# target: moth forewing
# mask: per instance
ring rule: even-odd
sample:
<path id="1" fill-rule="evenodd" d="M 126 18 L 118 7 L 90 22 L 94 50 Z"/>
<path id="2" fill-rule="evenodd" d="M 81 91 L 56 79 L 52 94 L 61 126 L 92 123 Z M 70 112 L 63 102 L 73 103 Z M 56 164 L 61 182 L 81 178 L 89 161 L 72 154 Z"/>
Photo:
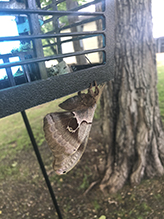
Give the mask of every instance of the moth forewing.
<path id="1" fill-rule="evenodd" d="M 86 121 L 88 123 L 92 123 L 94 115 L 97 105 L 95 103 L 92 107 L 88 107 L 87 110 L 85 110 L 73 111 L 73 113 L 77 121 L 78 122 L 76 123 L 80 125 L 83 121 Z"/>

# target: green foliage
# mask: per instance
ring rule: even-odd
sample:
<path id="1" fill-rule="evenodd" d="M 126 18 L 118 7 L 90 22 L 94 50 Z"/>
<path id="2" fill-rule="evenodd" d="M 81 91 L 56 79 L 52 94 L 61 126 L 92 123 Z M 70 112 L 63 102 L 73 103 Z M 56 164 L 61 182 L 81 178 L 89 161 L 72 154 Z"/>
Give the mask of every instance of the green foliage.
<path id="1" fill-rule="evenodd" d="M 42 7 L 46 7 L 48 5 L 52 3 L 52 0 L 40 0 L 41 5 Z"/>
<path id="2" fill-rule="evenodd" d="M 41 30 L 44 34 L 45 33 L 52 31 L 54 29 L 53 26 L 52 20 L 51 22 L 47 23 L 43 25 L 42 24 Z M 49 56 L 54 55 L 54 53 L 51 49 L 50 47 L 45 47 L 43 48 L 44 54 L 45 56 Z M 56 43 L 55 42 L 55 38 L 53 39 L 52 37 L 50 40 L 46 39 L 42 39 L 42 44 L 43 46 L 49 44 L 49 42 L 52 44 Z M 47 19 L 51 18 L 51 16 L 45 16 L 45 19 Z M 55 48 L 57 47 L 53 46 L 55 50 Z"/>
<path id="3" fill-rule="evenodd" d="M 160 111 L 163 123 L 164 123 L 164 65 L 161 66 L 160 64 L 157 68 L 158 74 L 158 81 L 157 88 L 159 96 L 159 101 Z"/>
<path id="4" fill-rule="evenodd" d="M 84 173 L 83 181 L 79 188 L 82 189 L 87 189 L 89 186 L 89 182 L 87 174 Z"/>
<path id="5" fill-rule="evenodd" d="M 68 17 L 67 16 L 63 16 L 59 18 L 59 23 L 67 25 L 69 24 L 68 19 Z M 61 11 L 66 11 L 67 10 L 66 3 L 67 2 L 60 2 L 62 3 L 58 4 L 58 10 Z"/>
<path id="6" fill-rule="evenodd" d="M 0 180 L 1 180 L 7 177 L 8 176 L 13 177 L 18 175 L 19 173 L 19 169 L 16 163 L 16 162 L 10 165 L 11 166 L 7 165 L 1 165 L 0 168 L 0 174 L 1 172 L 0 176 Z"/>
<path id="7" fill-rule="evenodd" d="M 52 21 L 48 22 L 50 23 L 44 23 L 46 24 L 42 25 L 41 29 L 43 33 L 46 33 L 51 31 L 54 30 L 54 34 L 56 31 L 54 29 L 55 28 Z M 62 25 L 69 25 L 68 16 L 61 16 L 59 19 L 59 26 Z M 62 2 L 58 4 L 57 3 L 57 7 L 58 11 L 66 11 L 67 9 L 66 5 L 66 1 Z M 54 53 L 51 49 L 50 47 L 44 47 L 43 50 L 44 50 L 44 54 L 45 56 L 49 56 L 54 55 Z M 51 4 L 52 2 L 53 1 L 41 0 L 41 6 L 44 7 L 45 7 Z M 74 0 L 75 2 L 77 1 L 79 5 L 81 5 L 87 2 L 86 0 Z M 46 40 L 48 39 L 42 39 L 42 44 L 45 45 L 50 43 Z M 46 20 L 52 17 L 53 16 L 44 16 L 44 20 Z M 52 44 L 56 42 L 54 38 L 53 40 L 51 37 L 51 44 Z"/>
<path id="8" fill-rule="evenodd" d="M 101 206 L 99 204 L 97 200 L 94 200 L 93 204 L 95 211 L 98 211 L 99 210 Z"/>
<path id="9" fill-rule="evenodd" d="M 103 215 L 98 218 L 100 219 L 106 219 L 106 217 L 107 216 Z"/>

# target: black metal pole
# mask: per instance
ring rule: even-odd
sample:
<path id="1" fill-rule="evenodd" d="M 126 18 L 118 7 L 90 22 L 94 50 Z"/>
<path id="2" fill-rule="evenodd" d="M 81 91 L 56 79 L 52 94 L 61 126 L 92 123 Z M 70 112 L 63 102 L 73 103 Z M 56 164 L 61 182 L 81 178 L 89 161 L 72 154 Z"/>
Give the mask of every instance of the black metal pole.
<path id="1" fill-rule="evenodd" d="M 37 158 L 44 177 L 51 196 L 52 200 L 57 212 L 59 219 L 63 219 L 58 205 L 56 200 L 55 195 L 51 186 L 51 184 L 49 180 L 48 176 L 43 163 L 39 150 L 34 137 L 31 127 L 29 122 L 25 111 L 23 111 L 21 112 L 26 128 L 28 133 L 32 144 Z"/>

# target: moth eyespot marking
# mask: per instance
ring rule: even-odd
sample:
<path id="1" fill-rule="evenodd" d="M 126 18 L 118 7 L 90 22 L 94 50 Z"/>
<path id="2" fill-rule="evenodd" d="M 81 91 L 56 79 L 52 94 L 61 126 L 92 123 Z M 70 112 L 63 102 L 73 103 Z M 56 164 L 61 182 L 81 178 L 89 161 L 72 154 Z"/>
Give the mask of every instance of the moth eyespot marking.
<path id="1" fill-rule="evenodd" d="M 63 174 L 67 173 L 65 172 L 67 171 L 63 171 Z"/>
<path id="2" fill-rule="evenodd" d="M 67 126 L 67 128 L 69 132 L 73 132 L 74 130 L 73 131 L 72 127 Z"/>
<path id="3" fill-rule="evenodd" d="M 72 133 L 75 133 L 79 127 L 78 127 L 75 129 L 71 128 L 73 127 L 67 126 L 67 130 Z"/>

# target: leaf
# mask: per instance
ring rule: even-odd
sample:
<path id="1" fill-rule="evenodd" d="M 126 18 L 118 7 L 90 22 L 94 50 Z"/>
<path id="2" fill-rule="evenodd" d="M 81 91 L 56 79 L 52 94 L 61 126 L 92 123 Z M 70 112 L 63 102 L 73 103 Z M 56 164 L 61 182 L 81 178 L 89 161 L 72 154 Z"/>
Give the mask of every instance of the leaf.
<path id="1" fill-rule="evenodd" d="M 11 165 L 13 168 L 17 166 L 18 163 L 16 161 Z"/>
<path id="2" fill-rule="evenodd" d="M 102 216 L 101 215 L 99 219 L 106 219 L 106 217 L 107 216 L 103 215 Z"/>

